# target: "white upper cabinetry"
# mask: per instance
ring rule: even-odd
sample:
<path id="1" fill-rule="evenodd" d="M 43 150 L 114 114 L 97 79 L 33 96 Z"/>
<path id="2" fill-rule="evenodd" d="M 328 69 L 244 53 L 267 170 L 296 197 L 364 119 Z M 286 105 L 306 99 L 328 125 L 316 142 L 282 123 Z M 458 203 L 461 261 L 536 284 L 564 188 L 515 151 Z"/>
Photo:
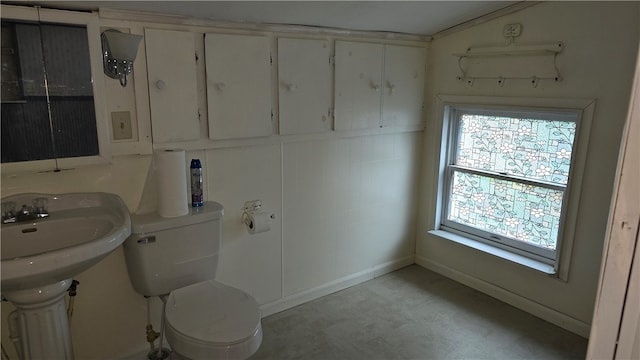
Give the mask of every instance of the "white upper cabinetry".
<path id="1" fill-rule="evenodd" d="M 331 109 L 331 52 L 329 40 L 278 38 L 278 73 L 280 134 L 286 135 L 290 134 L 313 133 L 330 131 L 332 126 Z"/>
<path id="2" fill-rule="evenodd" d="M 270 38 L 262 36 L 230 35 L 207 33 L 205 37 L 206 71 L 209 127 L 209 137 L 216 140 L 266 136 L 272 135 L 273 129 L 271 115 L 271 74 L 270 51 Z"/>
<path id="3" fill-rule="evenodd" d="M 197 99 L 198 99 L 196 63 L 196 34 L 189 32 L 145 29 L 145 38 L 149 88 L 149 97 L 151 114 L 153 143 L 195 140 L 200 137 L 200 130 Z"/>
<path id="4" fill-rule="evenodd" d="M 391 45 L 385 45 L 385 66 L 382 105 L 382 126 L 411 125 L 423 123 L 424 84 L 425 80 L 426 48 Z"/>
<path id="5" fill-rule="evenodd" d="M 336 41 L 335 82 L 335 130 L 351 130 L 372 128 L 384 126 L 421 124 L 422 120 L 423 96 L 426 48 L 341 41 Z"/>
<path id="6" fill-rule="evenodd" d="M 380 123 L 380 93 L 382 85 L 383 59 L 384 45 L 380 44 L 336 41 L 335 48 L 335 130 L 352 130 L 378 127 Z"/>

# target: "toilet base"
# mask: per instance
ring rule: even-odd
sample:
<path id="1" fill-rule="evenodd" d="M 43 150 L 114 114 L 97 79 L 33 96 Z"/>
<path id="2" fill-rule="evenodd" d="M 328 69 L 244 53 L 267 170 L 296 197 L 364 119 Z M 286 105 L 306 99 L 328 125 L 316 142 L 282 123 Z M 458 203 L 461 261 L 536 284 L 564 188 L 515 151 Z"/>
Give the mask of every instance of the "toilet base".
<path id="1" fill-rule="evenodd" d="M 161 351 L 160 352 L 157 348 L 151 351 L 147 354 L 147 359 L 150 360 L 161 360 L 170 359 L 172 352 L 170 349 L 166 348 L 163 347 Z"/>
<path id="2" fill-rule="evenodd" d="M 214 346 L 208 345 L 202 346 L 192 343 L 184 349 L 188 352 L 192 352 L 196 356 L 189 357 L 179 352 L 180 349 L 177 349 L 172 345 L 173 351 L 170 358 L 172 360 L 185 360 L 210 359 L 246 359 L 256 353 L 261 344 L 263 336 L 262 327 L 259 325 L 255 332 L 251 337 L 244 341 L 239 343 L 222 346 Z M 172 339 L 168 338 L 169 345 L 171 345 Z M 180 343 L 176 343 L 177 347 L 180 347 Z"/>

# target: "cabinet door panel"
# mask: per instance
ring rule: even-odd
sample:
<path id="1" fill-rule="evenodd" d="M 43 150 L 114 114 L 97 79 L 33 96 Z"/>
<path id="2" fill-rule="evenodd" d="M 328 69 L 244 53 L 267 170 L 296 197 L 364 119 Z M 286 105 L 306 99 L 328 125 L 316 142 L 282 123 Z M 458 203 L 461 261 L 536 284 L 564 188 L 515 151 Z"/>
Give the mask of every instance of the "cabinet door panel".
<path id="1" fill-rule="evenodd" d="M 146 29 L 145 35 L 152 128 L 153 142 L 158 143 L 199 139 L 200 131 L 197 98 L 197 79 L 195 53 L 195 34 L 189 32 Z"/>
<path id="2" fill-rule="evenodd" d="M 281 134 L 296 134 L 330 131 L 332 123 L 329 112 L 331 105 L 331 71 L 329 42 L 325 40 L 293 39 L 279 38 L 278 43 L 279 112 Z"/>
<path id="3" fill-rule="evenodd" d="M 385 62 L 384 94 L 382 100 L 383 126 L 418 124 L 422 122 L 426 52 L 425 48 L 390 45 L 386 45 Z"/>
<path id="4" fill-rule="evenodd" d="M 207 90 L 209 122 L 209 138 L 214 139 L 227 139 L 266 136 L 272 135 L 271 106 L 271 84 L 270 41 L 268 37 L 260 36 L 231 35 L 221 34 L 205 34 L 205 41 Z"/>
<path id="5" fill-rule="evenodd" d="M 383 44 L 360 43 L 341 41 L 336 41 L 335 86 L 335 130 L 350 130 L 380 127 L 380 91 L 382 91 L 382 61 L 384 48 Z"/>

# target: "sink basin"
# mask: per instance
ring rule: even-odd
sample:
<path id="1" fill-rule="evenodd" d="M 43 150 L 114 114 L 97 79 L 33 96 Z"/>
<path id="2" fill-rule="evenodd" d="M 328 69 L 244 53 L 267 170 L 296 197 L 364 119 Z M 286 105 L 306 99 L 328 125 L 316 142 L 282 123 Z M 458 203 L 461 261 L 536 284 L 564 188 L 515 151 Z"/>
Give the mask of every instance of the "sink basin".
<path id="1" fill-rule="evenodd" d="M 3 198 L 2 202 L 13 201 L 19 206 L 32 203 L 34 198 L 47 198 L 49 217 L 41 219 L 1 225 L 1 273 L 1 289 L 3 294 L 7 292 L 36 288 L 68 279 L 88 269 L 121 245 L 130 234 L 131 228 L 129 213 L 127 207 L 117 195 L 106 193 L 70 193 L 66 194 L 21 194 Z"/>

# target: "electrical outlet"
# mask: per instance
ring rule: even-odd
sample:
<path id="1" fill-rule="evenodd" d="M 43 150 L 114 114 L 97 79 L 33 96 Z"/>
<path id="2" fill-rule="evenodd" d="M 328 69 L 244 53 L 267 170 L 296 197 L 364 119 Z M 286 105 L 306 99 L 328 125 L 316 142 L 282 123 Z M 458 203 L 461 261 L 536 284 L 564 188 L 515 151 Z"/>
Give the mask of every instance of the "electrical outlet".
<path id="1" fill-rule="evenodd" d="M 113 140 L 129 140 L 133 138 L 130 111 L 122 111 L 118 112 L 111 112 Z"/>
<path id="2" fill-rule="evenodd" d="M 522 25 L 520 24 L 508 24 L 504 26 L 503 31 L 503 36 L 507 38 L 512 38 L 520 36 L 522 31 Z"/>

